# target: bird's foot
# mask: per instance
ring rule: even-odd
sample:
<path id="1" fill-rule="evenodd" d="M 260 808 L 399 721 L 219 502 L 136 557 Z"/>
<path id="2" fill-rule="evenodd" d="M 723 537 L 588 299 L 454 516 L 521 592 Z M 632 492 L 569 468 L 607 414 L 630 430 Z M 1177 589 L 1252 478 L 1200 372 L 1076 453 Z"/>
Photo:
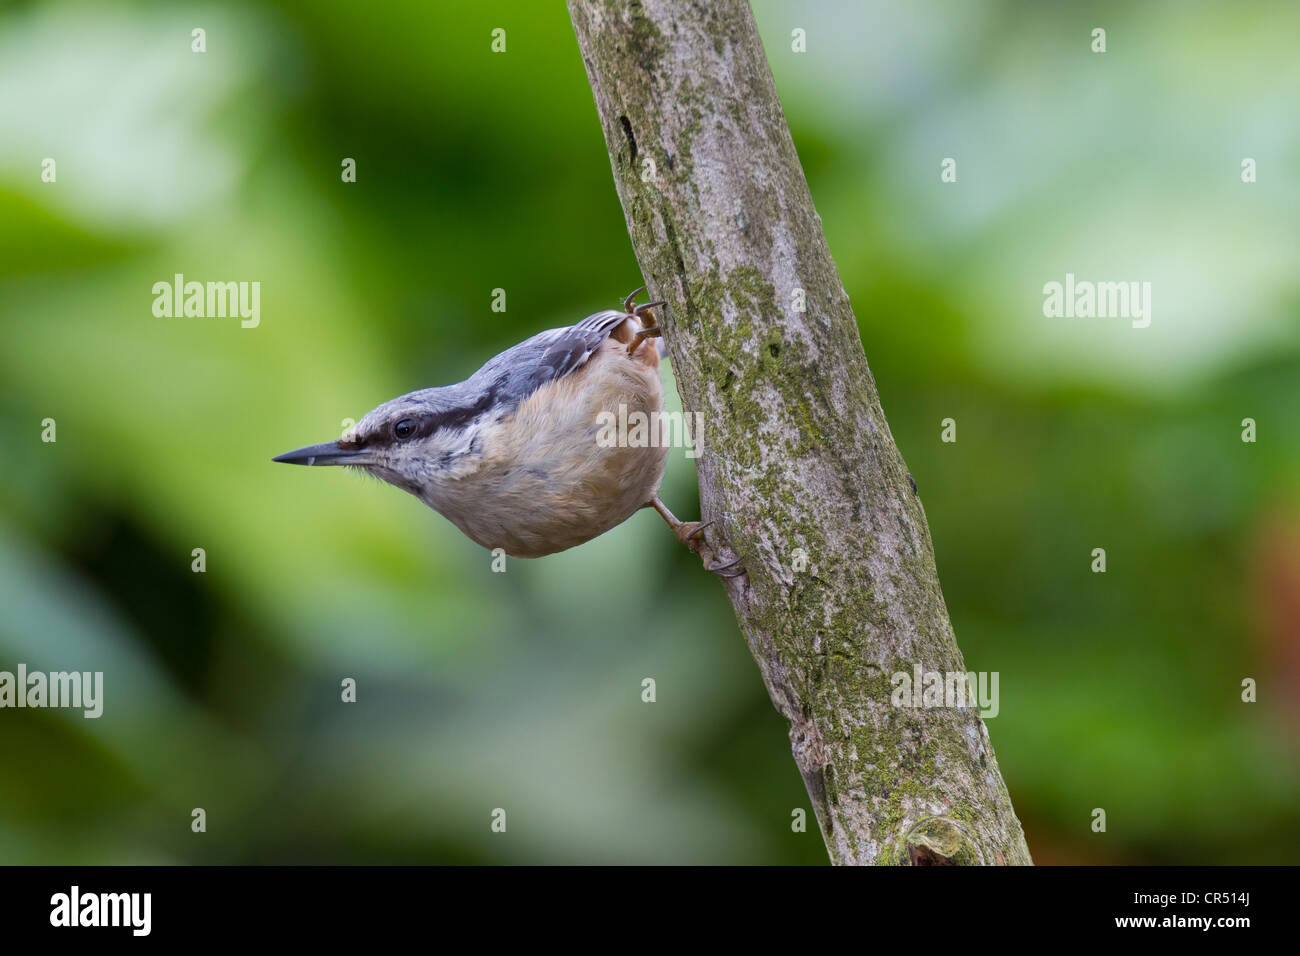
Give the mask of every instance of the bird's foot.
<path id="1" fill-rule="evenodd" d="M 705 569 L 723 578 L 731 578 L 738 577 L 747 573 L 739 557 L 727 562 L 709 561 L 714 551 L 705 539 L 704 531 L 715 522 L 680 521 L 657 496 L 648 504 L 663 518 L 679 541 L 699 555 L 704 563 Z"/>
<path id="2" fill-rule="evenodd" d="M 675 535 L 680 542 L 698 554 L 707 546 L 703 534 L 704 530 L 714 522 L 707 522 L 679 521 L 675 527 L 670 524 Z"/>
<path id="3" fill-rule="evenodd" d="M 629 355 L 633 354 L 645 339 L 662 337 L 663 331 L 652 309 L 666 304 L 663 300 L 635 306 L 635 297 L 641 292 L 645 290 L 643 286 L 629 294 L 624 301 L 624 311 L 630 317 L 634 317 L 638 319 L 642 327 L 634 333 L 626 348 Z"/>
<path id="4" fill-rule="evenodd" d="M 657 325 L 647 328 L 643 328 L 635 332 L 627 347 L 627 351 L 629 355 L 633 354 L 643 341 L 648 338 L 657 338 L 662 337 L 662 329 Z"/>

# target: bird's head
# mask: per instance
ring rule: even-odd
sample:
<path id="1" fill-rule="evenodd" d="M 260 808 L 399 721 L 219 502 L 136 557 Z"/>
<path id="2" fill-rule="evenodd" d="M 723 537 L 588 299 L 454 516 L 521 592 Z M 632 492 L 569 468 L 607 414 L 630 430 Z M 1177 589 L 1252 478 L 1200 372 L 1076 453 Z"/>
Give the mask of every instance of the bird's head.
<path id="1" fill-rule="evenodd" d="M 357 467 L 436 506 L 441 482 L 477 453 L 482 441 L 482 431 L 494 417 L 491 391 L 477 392 L 462 385 L 416 391 L 384 403 L 369 412 L 337 441 L 308 446 L 276 456 L 272 461 L 312 466 L 337 465 Z"/>

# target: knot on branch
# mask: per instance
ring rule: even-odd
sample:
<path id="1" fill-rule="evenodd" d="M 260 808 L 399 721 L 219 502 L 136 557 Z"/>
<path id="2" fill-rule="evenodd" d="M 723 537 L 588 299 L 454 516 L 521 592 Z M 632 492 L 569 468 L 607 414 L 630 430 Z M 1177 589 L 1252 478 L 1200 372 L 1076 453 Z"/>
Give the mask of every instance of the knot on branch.
<path id="1" fill-rule="evenodd" d="M 916 866 L 980 865 L 984 862 L 975 844 L 961 827 L 947 818 L 935 816 L 923 819 L 912 826 L 902 838 L 902 851 L 899 855 L 899 864 Z"/>

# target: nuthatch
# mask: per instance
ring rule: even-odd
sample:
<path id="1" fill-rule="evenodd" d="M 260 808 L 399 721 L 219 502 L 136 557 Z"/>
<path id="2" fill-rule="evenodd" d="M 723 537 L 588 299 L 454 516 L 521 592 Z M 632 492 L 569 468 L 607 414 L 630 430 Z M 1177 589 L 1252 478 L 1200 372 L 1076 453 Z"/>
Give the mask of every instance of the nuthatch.
<path id="1" fill-rule="evenodd" d="M 640 288 L 625 298 L 622 311 L 600 311 L 569 327 L 544 331 L 497 355 L 462 383 L 415 391 L 382 404 L 367 414 L 338 441 L 306 447 L 274 457 L 274 461 L 296 464 L 354 466 L 412 494 L 451 521 L 476 543 L 518 557 L 539 557 L 577 546 L 616 526 L 643 507 L 654 507 L 682 542 L 700 552 L 705 524 L 679 521 L 658 497 L 668 450 L 665 442 L 651 441 L 644 448 L 598 442 L 599 419 L 625 405 L 627 416 L 663 412 L 657 343 L 645 341 L 663 335 L 652 310 L 663 302 L 633 305 Z M 707 568 L 727 578 L 742 574 L 738 560 Z"/>

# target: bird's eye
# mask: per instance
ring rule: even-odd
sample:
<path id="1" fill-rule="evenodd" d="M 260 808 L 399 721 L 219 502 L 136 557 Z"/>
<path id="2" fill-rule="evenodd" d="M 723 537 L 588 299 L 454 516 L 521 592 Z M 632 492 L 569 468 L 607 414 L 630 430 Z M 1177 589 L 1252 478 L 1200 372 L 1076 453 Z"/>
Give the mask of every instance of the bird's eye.
<path id="1" fill-rule="evenodd" d="M 417 429 L 417 424 L 415 420 L 410 418 L 407 418 L 397 421 L 393 426 L 393 433 L 396 438 L 400 440 L 404 440 L 408 439 L 414 435 Z"/>

